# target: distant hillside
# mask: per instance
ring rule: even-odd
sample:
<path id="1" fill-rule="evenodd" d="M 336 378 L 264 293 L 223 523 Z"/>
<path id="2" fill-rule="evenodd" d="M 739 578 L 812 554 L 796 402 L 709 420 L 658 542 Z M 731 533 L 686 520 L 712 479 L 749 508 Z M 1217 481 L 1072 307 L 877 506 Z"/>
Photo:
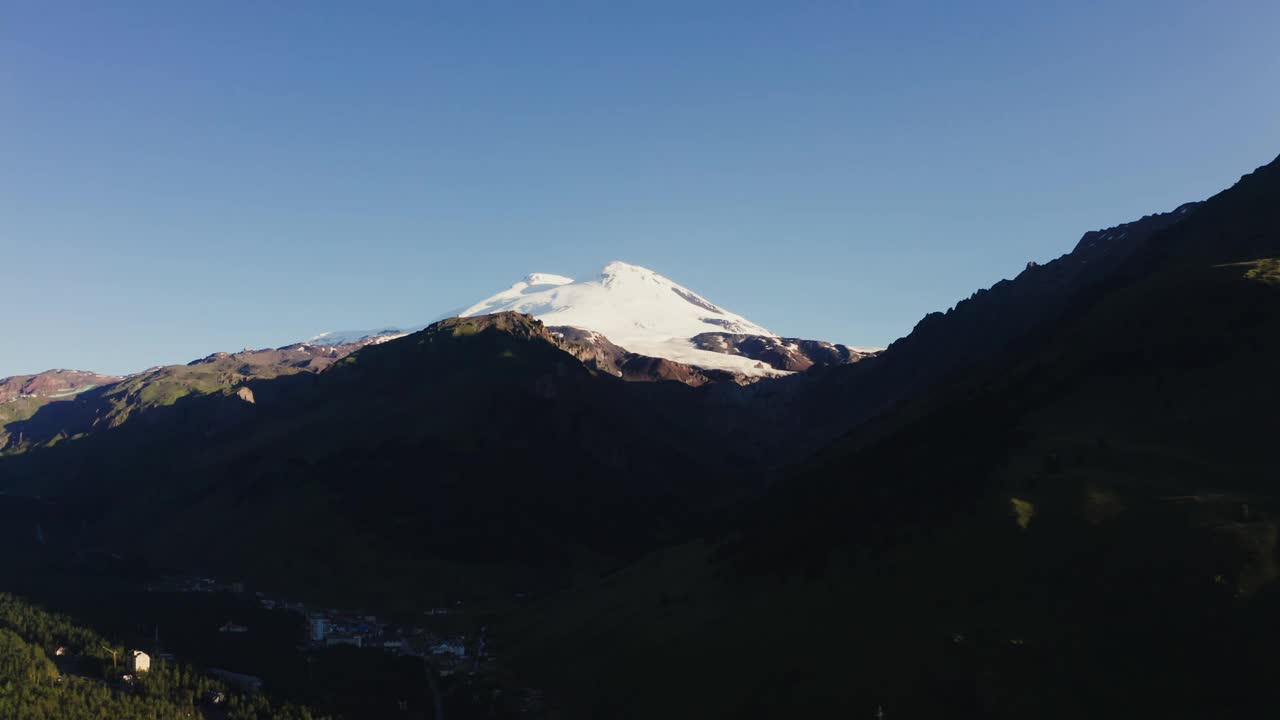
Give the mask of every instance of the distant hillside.
<path id="1" fill-rule="evenodd" d="M 233 393 L 247 380 L 270 378 L 302 372 L 319 372 L 374 340 L 367 340 L 346 345 L 328 346 L 297 344 L 279 348 L 214 354 L 188 364 L 158 367 L 123 378 L 78 371 L 55 370 L 32 376 L 19 376 L 0 380 L 0 455 L 16 453 L 117 426 L 140 413 L 171 405 L 190 394 Z"/>
<path id="2" fill-rule="evenodd" d="M 59 369 L 32 375 L 15 376 L 0 379 L 0 452 L 7 444 L 5 427 L 12 423 L 20 434 L 22 429 L 15 424 L 30 417 L 41 407 L 51 402 L 70 400 L 81 393 L 89 391 L 101 386 L 117 382 L 122 378 L 83 371 Z"/>
<path id="3" fill-rule="evenodd" d="M 33 375 L 17 376 L 0 379 L 0 403 L 8 403 L 27 398 L 57 398 L 70 396 L 97 386 L 118 381 L 119 377 L 102 375 L 90 372 L 59 369 Z"/>

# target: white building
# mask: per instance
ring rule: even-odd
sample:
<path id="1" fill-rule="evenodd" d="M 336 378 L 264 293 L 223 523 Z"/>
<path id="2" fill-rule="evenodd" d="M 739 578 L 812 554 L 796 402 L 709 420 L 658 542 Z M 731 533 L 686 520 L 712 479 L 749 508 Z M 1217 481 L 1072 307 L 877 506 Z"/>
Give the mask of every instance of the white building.
<path id="1" fill-rule="evenodd" d="M 146 672 L 150 671 L 151 660 L 150 656 L 144 652 L 136 650 L 133 651 L 129 660 L 129 670 L 135 674 Z"/>

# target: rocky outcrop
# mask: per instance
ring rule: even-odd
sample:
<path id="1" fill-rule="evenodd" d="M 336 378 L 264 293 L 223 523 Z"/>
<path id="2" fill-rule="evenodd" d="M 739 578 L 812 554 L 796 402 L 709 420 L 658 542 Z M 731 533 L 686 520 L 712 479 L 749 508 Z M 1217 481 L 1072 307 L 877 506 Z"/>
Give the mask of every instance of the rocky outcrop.
<path id="1" fill-rule="evenodd" d="M 619 377 L 623 376 L 622 367 L 632 353 L 617 345 L 601 334 L 596 332 L 568 326 L 552 326 L 547 329 L 557 345 L 592 369 Z"/>
<path id="2" fill-rule="evenodd" d="M 599 333 L 566 326 L 554 326 L 548 328 L 557 345 L 581 361 L 589 368 L 615 376 L 629 382 L 644 382 L 673 381 L 696 387 L 715 381 L 745 382 L 738 374 L 721 371 L 709 371 L 667 359 L 648 356 L 630 352 L 615 344 Z"/>
<path id="3" fill-rule="evenodd" d="M 691 339 L 695 347 L 704 350 L 747 357 L 761 362 L 777 370 L 793 372 L 801 372 L 814 367 L 849 364 L 874 355 L 874 351 L 860 350 L 829 342 L 767 336 L 710 332 L 698 334 Z"/>

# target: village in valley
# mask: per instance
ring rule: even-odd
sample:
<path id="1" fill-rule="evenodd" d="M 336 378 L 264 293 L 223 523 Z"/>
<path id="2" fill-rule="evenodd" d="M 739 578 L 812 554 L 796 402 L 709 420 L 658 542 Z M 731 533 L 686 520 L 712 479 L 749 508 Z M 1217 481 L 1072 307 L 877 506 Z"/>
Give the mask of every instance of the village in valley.
<path id="1" fill-rule="evenodd" d="M 330 608 L 316 608 L 274 593 L 259 591 L 248 592 L 242 582 L 225 582 L 207 577 L 180 576 L 149 583 L 147 592 L 224 593 L 245 597 L 263 610 L 293 612 L 305 620 L 306 634 L 297 648 L 305 653 L 326 648 L 346 646 L 376 650 L 395 655 L 422 658 L 439 677 L 459 675 L 473 676 L 492 670 L 494 658 L 488 653 L 485 627 L 481 626 L 473 632 L 459 631 L 467 622 L 453 622 L 462 611 L 462 601 L 455 601 L 452 607 L 437 607 L 424 611 L 421 623 L 410 625 L 388 622 L 375 615 Z M 254 631 L 251 626 L 239 623 L 230 616 L 218 629 L 223 634 L 246 634 Z"/>
<path id="2" fill-rule="evenodd" d="M 498 689 L 493 681 L 498 667 L 487 638 L 487 627 L 476 620 L 472 610 L 459 601 L 421 611 L 415 619 L 392 621 L 373 614 L 334 608 L 317 608 L 273 592 L 247 589 L 244 583 L 223 581 L 203 576 L 175 576 L 147 583 L 146 593 L 199 594 L 227 598 L 226 619 L 216 622 L 216 633 L 205 627 L 204 632 L 235 646 L 238 636 L 252 642 L 276 642 L 278 631 L 269 639 L 252 637 L 257 631 L 252 618 L 272 617 L 279 625 L 281 612 L 296 617 L 298 630 L 293 648 L 309 663 L 337 651 L 373 652 L 422 662 L 422 678 L 436 697 L 461 689 L 486 703 L 498 703 L 514 717 L 540 717 L 545 705 L 539 689 Z M 238 667 L 207 669 L 211 673 L 238 690 L 251 693 L 272 692 L 270 683 Z M 162 635 L 158 631 L 154 646 L 160 659 L 172 661 L 174 656 L 162 651 Z"/>

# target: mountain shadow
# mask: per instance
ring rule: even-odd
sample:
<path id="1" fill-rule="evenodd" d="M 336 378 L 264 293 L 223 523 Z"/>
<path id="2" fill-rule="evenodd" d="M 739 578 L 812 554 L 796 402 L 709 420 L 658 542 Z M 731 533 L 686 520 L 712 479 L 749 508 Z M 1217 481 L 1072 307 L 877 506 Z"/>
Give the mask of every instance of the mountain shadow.
<path id="1" fill-rule="evenodd" d="M 100 539 L 128 537 L 131 552 L 166 566 L 217 570 L 313 593 L 341 593 L 371 604 L 404 602 L 407 589 L 443 583 L 440 573 L 452 572 L 452 585 L 465 588 L 469 568 L 484 567 L 484 578 L 501 577 L 517 586 L 545 583 L 564 574 L 616 564 L 698 527 L 692 517 L 752 491 L 764 482 L 754 449 L 740 439 L 732 412 L 715 422 L 694 389 L 678 383 L 632 384 L 590 369 L 562 349 L 542 324 L 523 315 L 507 314 L 444 321 L 405 338 L 364 348 L 323 373 L 248 380 L 237 387 L 179 398 L 111 429 L 0 461 L 0 483 L 13 491 L 76 502 L 89 508 L 93 530 Z M 64 411 L 52 405 L 41 411 L 52 415 Z"/>
<path id="2" fill-rule="evenodd" d="M 1280 585 L 1276 553 L 1280 522 L 1274 442 L 1280 421 L 1271 406 L 1280 395 L 1280 261 L 1280 163 L 1274 162 L 1150 234 L 1103 273 L 1063 294 L 1046 290 L 1044 318 L 963 372 L 944 373 L 928 392 L 911 394 L 806 461 L 757 499 L 724 517 L 719 536 L 665 549 L 593 586 L 557 597 L 505 629 L 516 664 L 562 702 L 566 716 L 652 717 L 948 717 L 1237 717 L 1280 701 L 1272 676 L 1280 669 Z M 949 321 L 943 316 L 871 361 L 801 381 L 838 399 L 851 379 L 902 358 Z M 1016 320 L 981 342 L 995 342 L 1035 315 L 1008 309 Z M 916 366 L 900 370 L 923 379 L 936 371 Z M 950 316 L 982 310 L 978 302 Z"/>

